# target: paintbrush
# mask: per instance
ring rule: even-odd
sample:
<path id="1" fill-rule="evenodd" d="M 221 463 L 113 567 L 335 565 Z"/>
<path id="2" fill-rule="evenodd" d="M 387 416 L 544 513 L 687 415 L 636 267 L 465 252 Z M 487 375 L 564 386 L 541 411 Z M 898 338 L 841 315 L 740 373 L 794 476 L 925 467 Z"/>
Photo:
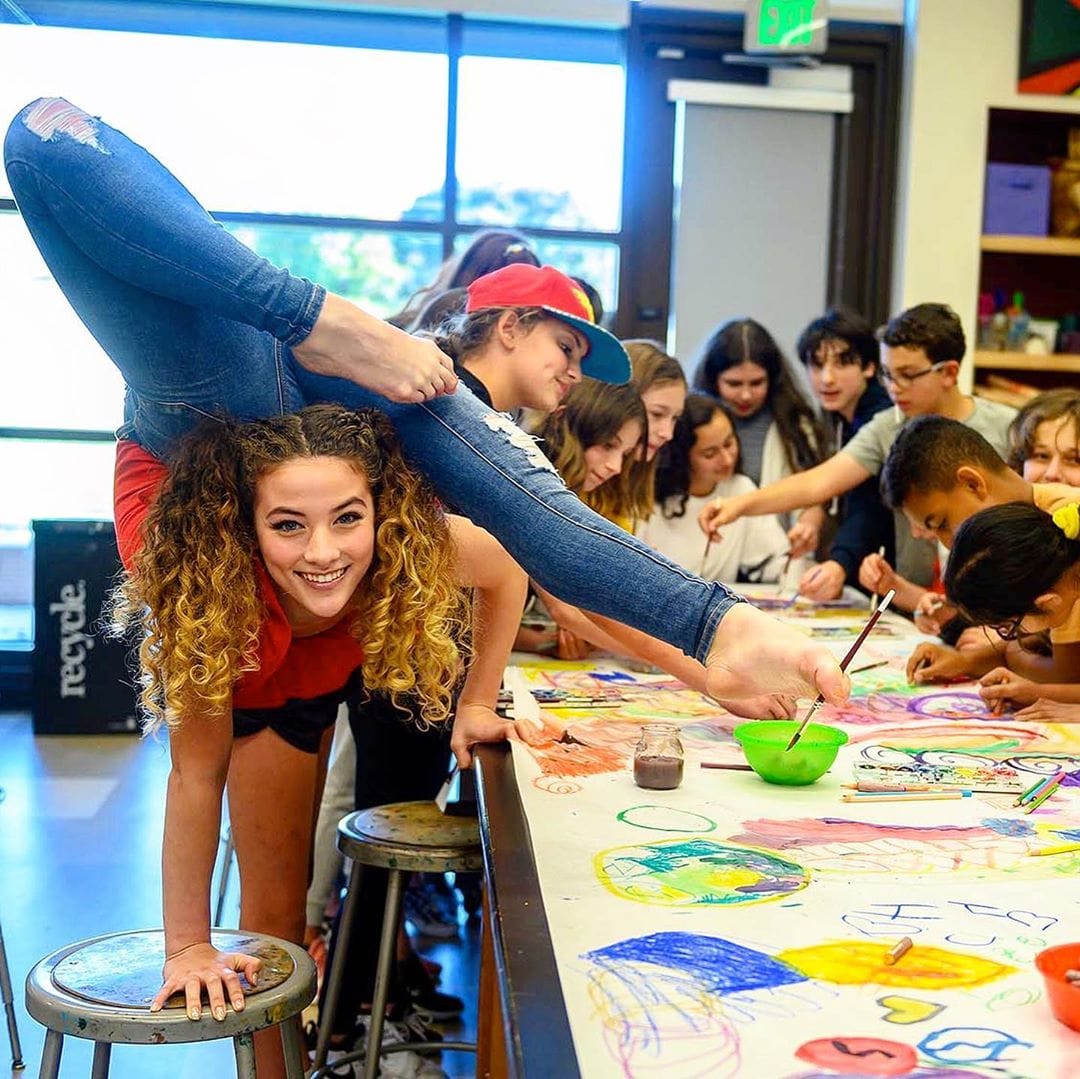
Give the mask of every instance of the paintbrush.
<path id="1" fill-rule="evenodd" d="M 777 594 L 782 596 L 792 561 L 792 551 L 790 548 L 786 553 L 783 570 L 779 578 L 777 590 Z"/>
<path id="2" fill-rule="evenodd" d="M 871 596 L 870 603 L 870 611 L 872 612 L 876 610 L 878 603 L 878 593 L 875 589 Z M 878 554 L 879 558 L 884 558 L 886 550 L 885 545 L 879 546 Z"/>
<path id="3" fill-rule="evenodd" d="M 706 542 L 698 574 L 699 577 L 704 577 L 705 568 L 713 540 L 713 536 L 712 532 L 708 532 Z"/>
<path id="4" fill-rule="evenodd" d="M 876 609 L 871 614 L 866 624 L 840 663 L 840 671 L 846 671 L 848 666 L 862 644 L 895 596 L 895 590 L 890 589 Z M 824 702 L 824 697 L 820 693 L 808 709 L 807 714 L 787 745 L 785 752 L 790 751 L 798 742 L 814 715 Z"/>
<path id="5" fill-rule="evenodd" d="M 849 672 L 851 676 L 888 665 L 890 661 L 886 659 L 867 664 L 854 669 Z"/>

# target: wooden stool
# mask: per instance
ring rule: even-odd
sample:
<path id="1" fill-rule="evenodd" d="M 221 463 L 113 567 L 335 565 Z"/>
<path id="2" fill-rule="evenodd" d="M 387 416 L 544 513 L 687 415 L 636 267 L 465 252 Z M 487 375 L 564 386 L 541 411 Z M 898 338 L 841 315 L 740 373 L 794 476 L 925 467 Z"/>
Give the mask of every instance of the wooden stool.
<path id="1" fill-rule="evenodd" d="M 3 937 L 2 928 L 0 926 L 0 998 L 2 1002 L 5 1014 L 12 1059 L 12 1070 L 22 1070 L 24 1065 L 14 1009 L 12 988 Z"/>
<path id="2" fill-rule="evenodd" d="M 314 1067 L 310 1079 L 323 1079 L 332 1021 L 337 1008 L 343 977 L 360 875 L 363 865 L 388 869 L 390 873 L 380 943 L 369 1030 L 365 1048 L 336 1059 L 334 1066 L 364 1059 L 364 1079 L 376 1079 L 380 1055 L 396 1051 L 455 1050 L 476 1051 L 475 1042 L 409 1042 L 382 1047 L 382 1038 L 393 958 L 401 916 L 404 876 L 411 872 L 460 872 L 481 870 L 483 863 L 477 819 L 444 815 L 433 801 L 395 803 L 346 815 L 338 827 L 338 847 L 353 862 L 347 897 L 340 921 L 319 1028 Z"/>
<path id="3" fill-rule="evenodd" d="M 245 985 L 246 1009 L 237 1013 L 229 1006 L 224 1021 L 215 1020 L 207 1008 L 199 1021 L 189 1020 L 182 1001 L 151 1015 L 149 1005 L 160 986 L 164 936 L 159 929 L 95 937 L 58 950 L 37 963 L 26 978 L 26 1006 L 32 1017 L 48 1029 L 39 1079 L 57 1079 L 65 1034 L 95 1041 L 91 1079 L 107 1079 L 112 1044 L 183 1043 L 233 1038 L 238 1079 L 256 1079 L 252 1032 L 280 1024 L 288 1079 L 302 1079 L 304 1062 L 297 1023 L 292 1019 L 315 997 L 316 967 L 302 948 L 273 937 L 228 930 L 214 930 L 211 940 L 219 950 L 257 955 L 263 962 L 256 989 Z"/>

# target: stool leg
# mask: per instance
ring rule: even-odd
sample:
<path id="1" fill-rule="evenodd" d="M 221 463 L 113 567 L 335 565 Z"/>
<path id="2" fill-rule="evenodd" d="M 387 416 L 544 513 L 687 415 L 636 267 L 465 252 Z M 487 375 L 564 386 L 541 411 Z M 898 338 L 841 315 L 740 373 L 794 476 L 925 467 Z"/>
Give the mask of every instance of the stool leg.
<path id="1" fill-rule="evenodd" d="M 362 866 L 354 860 L 350 875 L 344 908 L 341 913 L 334 948 L 333 961 L 327 974 L 326 991 L 319 1013 L 319 1022 L 314 1064 L 315 1069 L 321 1068 L 326 1062 L 333 1021 L 337 1008 L 346 966 L 351 930 L 358 898 L 360 877 Z"/>
<path id="2" fill-rule="evenodd" d="M 38 1079 L 58 1079 L 63 1043 L 63 1034 L 57 1031 L 49 1030 L 46 1036 Z"/>
<path id="3" fill-rule="evenodd" d="M 237 1079 L 257 1079 L 256 1073 L 253 1037 L 251 1033 L 244 1033 L 233 1038 L 236 1063 Z"/>
<path id="4" fill-rule="evenodd" d="M 24 1067 L 21 1048 L 14 1009 L 13 995 L 2 930 L 0 926 L 0 1001 L 2 1001 L 6 1017 L 7 1027 L 12 1057 L 12 1070 L 18 1070 Z"/>
<path id="5" fill-rule="evenodd" d="M 387 896 L 382 929 L 373 998 L 371 1018 L 366 1045 L 367 1053 L 364 1063 L 364 1079 L 377 1079 L 386 1005 L 389 993 L 391 970 L 400 921 L 404 873 L 399 870 L 390 868 Z"/>
<path id="6" fill-rule="evenodd" d="M 306 1053 L 302 1050 L 299 1032 L 300 1016 L 295 1016 L 285 1020 L 280 1026 L 281 1037 L 285 1064 L 286 1079 L 304 1079 L 304 1072 L 306 1061 Z"/>
<path id="7" fill-rule="evenodd" d="M 225 900 L 233 862 L 235 855 L 235 843 L 232 836 L 231 825 L 226 830 L 225 843 L 222 858 L 222 866 L 219 881 L 215 910 L 214 925 L 221 926 L 223 917 Z"/>
<path id="8" fill-rule="evenodd" d="M 91 1079 L 108 1079 L 111 1051 L 111 1044 L 106 1042 L 95 1042 L 91 1075 Z"/>

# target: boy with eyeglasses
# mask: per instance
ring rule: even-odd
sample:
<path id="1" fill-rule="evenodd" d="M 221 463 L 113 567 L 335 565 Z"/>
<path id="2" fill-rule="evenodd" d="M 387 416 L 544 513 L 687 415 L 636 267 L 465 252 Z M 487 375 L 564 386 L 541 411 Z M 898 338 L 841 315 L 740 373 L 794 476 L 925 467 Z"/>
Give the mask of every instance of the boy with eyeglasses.
<path id="1" fill-rule="evenodd" d="M 963 394 L 958 385 L 960 366 L 967 346 L 959 317 L 947 305 L 930 303 L 913 306 L 891 319 L 880 335 L 881 353 L 878 373 L 895 407 L 875 416 L 838 452 L 818 466 L 753 491 L 729 498 L 715 500 L 703 509 L 698 520 L 706 534 L 721 534 L 724 525 L 743 516 L 782 512 L 803 505 L 825 503 L 879 474 L 896 436 L 910 417 L 934 414 L 958 421 L 981 433 L 1002 457 L 1007 453 L 1007 431 L 1016 410 L 1004 405 Z M 935 544 L 915 538 L 902 515 L 895 513 L 896 570 L 907 579 L 923 586 L 931 584 L 936 553 Z"/>

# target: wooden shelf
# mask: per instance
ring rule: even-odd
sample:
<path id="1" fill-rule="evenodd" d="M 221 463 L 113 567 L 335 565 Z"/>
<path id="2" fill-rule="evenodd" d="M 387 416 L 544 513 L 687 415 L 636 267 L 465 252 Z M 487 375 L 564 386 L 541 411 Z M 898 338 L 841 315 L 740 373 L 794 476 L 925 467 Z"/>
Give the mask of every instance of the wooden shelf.
<path id="1" fill-rule="evenodd" d="M 976 351 L 972 354 L 975 369 L 995 369 L 1012 371 L 1045 372 L 1064 372 L 1080 374 L 1080 354 L 1058 354 L 1040 355 L 1016 352 Z"/>
<path id="2" fill-rule="evenodd" d="M 981 251 L 988 252 L 1039 255 L 1080 256 L 1080 238 L 1027 236 L 1023 235 L 1002 235 L 982 235 L 981 240 Z"/>

